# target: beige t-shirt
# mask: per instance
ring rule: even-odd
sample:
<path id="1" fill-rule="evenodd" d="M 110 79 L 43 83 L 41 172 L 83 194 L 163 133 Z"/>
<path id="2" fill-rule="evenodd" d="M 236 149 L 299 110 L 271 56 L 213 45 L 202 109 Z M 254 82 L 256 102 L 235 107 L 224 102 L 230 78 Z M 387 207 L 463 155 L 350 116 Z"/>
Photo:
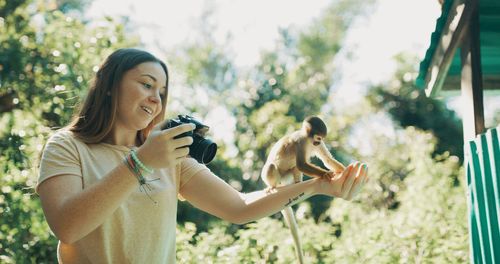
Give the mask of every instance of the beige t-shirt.
<path id="1" fill-rule="evenodd" d="M 137 185 L 137 190 L 101 225 L 93 231 L 78 241 L 72 244 L 59 243 L 58 250 L 58 258 L 60 263 L 175 263 L 175 240 L 178 190 L 194 175 L 200 171 L 208 169 L 191 158 L 187 158 L 178 166 L 174 169 L 165 169 L 157 170 L 151 175 L 147 175 L 149 179 L 160 179 L 149 183 L 152 189 L 149 193 L 152 199 L 158 202 L 157 206 Z M 123 161 L 130 149 L 124 146 L 111 145 L 106 143 L 92 144 L 86 144 L 74 136 L 72 132 L 61 130 L 50 137 L 42 155 L 38 182 L 36 188 L 44 181 L 54 176 L 63 175 L 74 175 L 81 178 L 83 189 L 87 188 L 98 181 Z"/>

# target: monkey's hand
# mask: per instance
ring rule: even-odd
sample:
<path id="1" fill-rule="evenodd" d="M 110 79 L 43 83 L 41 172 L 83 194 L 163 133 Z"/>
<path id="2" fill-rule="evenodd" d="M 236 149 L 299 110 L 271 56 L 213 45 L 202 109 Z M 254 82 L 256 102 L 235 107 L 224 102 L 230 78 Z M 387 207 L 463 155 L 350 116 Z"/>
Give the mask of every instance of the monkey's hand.
<path id="1" fill-rule="evenodd" d="M 361 190 L 364 185 L 368 180 L 367 171 L 367 165 L 356 161 L 355 163 L 349 165 L 341 174 L 337 175 L 329 180 L 327 179 L 318 179 L 318 193 L 336 197 L 342 198 L 346 200 L 351 200 Z"/>
<path id="2" fill-rule="evenodd" d="M 322 179 L 327 180 L 331 180 L 339 173 L 332 171 L 328 171 L 327 173 L 323 174 Z"/>
<path id="3" fill-rule="evenodd" d="M 269 194 L 273 193 L 277 191 L 276 188 L 277 187 L 270 186 L 269 187 L 265 189 L 265 191 L 268 195 Z"/>
<path id="4" fill-rule="evenodd" d="M 346 168 L 344 167 L 340 167 L 342 168 L 338 168 L 334 170 L 334 173 L 337 175 L 341 174 Z"/>

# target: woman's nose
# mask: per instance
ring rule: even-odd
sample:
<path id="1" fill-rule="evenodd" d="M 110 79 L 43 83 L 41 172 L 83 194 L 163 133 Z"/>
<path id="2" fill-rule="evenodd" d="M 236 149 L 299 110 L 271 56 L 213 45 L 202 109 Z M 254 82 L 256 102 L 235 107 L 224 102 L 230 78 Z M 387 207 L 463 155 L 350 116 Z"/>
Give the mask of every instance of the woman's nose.
<path id="1" fill-rule="evenodd" d="M 159 94 L 157 94 L 150 96 L 149 99 L 151 102 L 156 103 L 161 103 L 161 98 Z"/>

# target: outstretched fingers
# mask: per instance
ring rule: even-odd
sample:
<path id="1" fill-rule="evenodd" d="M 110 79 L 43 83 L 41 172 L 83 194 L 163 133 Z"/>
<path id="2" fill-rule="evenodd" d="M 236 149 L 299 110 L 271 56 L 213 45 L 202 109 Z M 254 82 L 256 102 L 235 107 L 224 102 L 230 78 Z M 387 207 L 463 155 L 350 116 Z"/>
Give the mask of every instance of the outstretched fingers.
<path id="1" fill-rule="evenodd" d="M 366 184 L 369 180 L 368 171 L 368 167 L 365 163 L 364 176 L 364 184 Z"/>
<path id="2" fill-rule="evenodd" d="M 355 182 L 349 192 L 348 197 L 347 195 L 347 200 L 350 200 L 360 192 L 364 185 L 367 181 L 367 165 L 365 164 L 360 164 L 359 169 L 357 170 L 355 178 L 356 178 Z"/>
<path id="3" fill-rule="evenodd" d="M 355 186 L 354 184 L 357 178 L 356 176 L 359 174 L 360 166 L 361 162 L 355 162 L 353 166 L 348 175 L 346 175 L 346 178 L 342 186 L 342 190 L 341 195 L 342 198 L 347 200 L 353 186 Z"/>
<path id="4" fill-rule="evenodd" d="M 332 178 L 331 177 L 330 183 L 334 182 L 334 185 L 339 186 L 338 191 L 336 196 L 340 196 L 342 193 L 343 187 L 346 180 L 349 176 L 353 168 L 353 164 L 351 164 L 345 168 L 343 172 L 336 175 Z"/>

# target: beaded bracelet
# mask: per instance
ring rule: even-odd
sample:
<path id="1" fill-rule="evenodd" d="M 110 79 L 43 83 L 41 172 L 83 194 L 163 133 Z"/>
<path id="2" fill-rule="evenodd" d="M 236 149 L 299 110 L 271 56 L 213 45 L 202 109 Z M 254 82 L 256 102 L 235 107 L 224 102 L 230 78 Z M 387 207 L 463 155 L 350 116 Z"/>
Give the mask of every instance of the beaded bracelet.
<path id="1" fill-rule="evenodd" d="M 149 199 L 153 201 L 155 205 L 158 205 L 158 202 L 153 199 L 152 198 L 149 194 L 148 191 L 152 191 L 152 187 L 147 183 L 149 182 L 159 180 L 160 178 L 150 180 L 146 180 L 142 173 L 140 165 L 135 161 L 139 159 L 134 159 L 133 149 L 124 159 L 124 163 L 137 179 L 139 183 L 141 192 L 144 191 L 149 198 Z M 152 174 L 153 170 L 148 168 Z"/>
<path id="2" fill-rule="evenodd" d="M 154 170 L 148 167 L 141 162 L 137 156 L 136 152 L 135 150 L 131 150 L 130 154 L 135 163 L 143 170 L 149 174 L 151 174 L 155 171 Z"/>
<path id="3" fill-rule="evenodd" d="M 146 181 L 139 168 L 134 162 L 131 155 L 130 154 L 125 157 L 124 162 L 137 179 L 138 180 L 140 185 L 142 185 L 146 183 Z"/>

